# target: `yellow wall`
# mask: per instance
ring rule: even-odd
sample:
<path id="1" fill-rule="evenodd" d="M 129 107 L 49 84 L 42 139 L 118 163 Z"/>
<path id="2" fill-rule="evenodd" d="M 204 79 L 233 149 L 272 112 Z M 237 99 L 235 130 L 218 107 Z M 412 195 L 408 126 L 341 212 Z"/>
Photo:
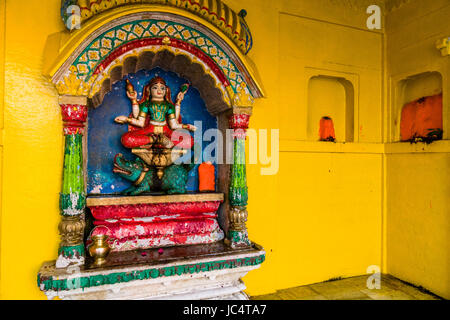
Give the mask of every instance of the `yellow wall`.
<path id="1" fill-rule="evenodd" d="M 393 275 L 403 280 L 422 286 L 443 297 L 450 298 L 450 203 L 449 199 L 450 189 L 450 158 L 449 153 L 426 153 L 421 152 L 413 154 L 392 154 L 387 156 L 387 166 L 388 176 L 387 189 L 388 193 L 387 256 L 388 272 Z"/>
<path id="2" fill-rule="evenodd" d="M 253 128 L 280 128 L 280 172 L 275 176 L 259 176 L 259 166 L 249 166 L 250 205 L 248 227 L 252 240 L 263 244 L 268 253 L 267 258 L 260 271 L 251 273 L 244 279 L 250 294 L 267 293 L 279 289 L 328 280 L 332 278 L 365 274 L 370 265 L 381 265 L 381 250 L 382 196 L 381 192 L 382 158 L 368 142 L 381 142 L 382 52 L 382 32 L 371 32 L 365 29 L 365 10 L 348 10 L 325 1 L 248 1 L 249 14 L 247 19 L 252 28 L 255 46 L 249 55 L 256 62 L 269 98 L 257 102 L 251 122 Z M 355 139 L 366 144 L 331 144 L 308 141 L 308 97 L 309 79 L 318 75 L 345 79 L 352 82 L 355 89 L 361 89 L 355 105 L 360 106 L 355 113 Z M 338 91 L 333 95 L 324 92 L 320 98 L 321 103 L 334 107 L 336 99 L 343 96 Z M 228 1 L 236 9 L 240 8 L 238 1 Z M 318 141 L 318 129 L 313 129 L 314 138 Z M 317 126 L 321 118 L 316 118 L 311 125 Z"/>
<path id="3" fill-rule="evenodd" d="M 414 164 L 422 159 L 398 158 L 385 153 L 385 145 L 394 120 L 388 117 L 390 105 L 386 92 L 387 78 L 384 31 L 367 31 L 365 5 L 344 6 L 328 0 L 225 0 L 237 12 L 244 6 L 248 12 L 247 20 L 253 33 L 254 47 L 249 55 L 256 64 L 268 97 L 257 101 L 251 123 L 252 128 L 280 129 L 280 172 L 274 176 L 261 176 L 259 165 L 248 165 L 248 180 L 250 196 L 248 228 L 251 240 L 263 245 L 267 252 L 267 260 L 258 271 L 251 272 L 244 280 L 251 295 L 268 293 L 279 289 L 328 280 L 332 278 L 365 274 L 368 266 L 376 265 L 414 282 L 420 273 L 406 273 L 402 256 L 395 253 L 402 250 L 401 245 L 388 245 L 385 240 L 406 238 L 436 246 L 430 254 L 436 263 L 440 263 L 424 285 L 434 290 L 449 272 L 448 257 L 438 257 L 448 244 L 441 245 L 448 234 L 437 223 L 449 218 L 444 191 L 448 192 L 448 153 L 437 155 L 440 167 L 422 174 L 431 179 L 429 185 L 438 190 L 432 204 L 439 216 L 428 233 L 418 238 L 413 228 L 402 236 L 396 224 L 410 207 L 396 202 L 408 203 L 408 193 L 398 193 L 401 176 L 414 184 L 424 177 L 414 178 L 402 163 Z M 44 45 L 48 36 L 65 28 L 59 18 L 60 0 L 47 0 L 44 7 L 41 0 L 16 1 L 8 0 L 6 4 L 5 59 L 6 78 L 3 195 L 1 223 L 0 289 L 1 299 L 37 299 L 46 297 L 36 288 L 36 276 L 42 262 L 55 259 L 58 243 L 57 225 L 59 221 L 58 198 L 61 183 L 62 153 L 62 126 L 56 91 L 41 75 Z M 308 124 L 309 79 L 316 76 L 344 79 L 350 83 L 355 91 L 353 133 L 355 143 L 324 143 L 313 141 L 307 131 L 308 125 L 317 125 L 319 119 Z M 323 93 L 319 101 L 330 106 L 344 95 L 336 90 L 336 94 Z M 438 170 L 447 167 L 447 180 L 443 175 L 434 183 Z M 421 222 L 420 211 L 416 209 L 414 224 Z M 449 296 L 449 287 L 439 289 L 440 294 Z M 426 156 L 425 164 L 434 163 L 434 158 Z M 413 259 L 403 251 L 405 261 L 409 263 Z M 357 3 L 373 4 L 375 1 L 363 0 Z M 390 75 L 406 71 L 394 71 L 391 66 Z M 417 193 L 414 201 L 418 202 L 421 195 Z"/>
<path id="4" fill-rule="evenodd" d="M 4 109 L 4 81 L 5 77 L 4 68 L 4 46 L 5 42 L 4 35 L 5 35 L 4 24 L 0 24 L 0 235 L 1 235 L 2 223 L 1 225 L 2 209 L 1 202 L 2 204 L 3 186 L 3 181 L 2 177 L 3 169 L 3 135 L 4 115 L 3 117 Z M 0 21 L 4 21 L 5 15 L 5 0 L 0 0 Z M 2 256 L 1 236 L 0 237 L 0 261 Z M 0 282 L 2 277 L 1 268 L 0 270 Z"/>
<path id="5" fill-rule="evenodd" d="M 43 6 L 42 1 L 27 1 L 25 6 L 23 1 L 6 0 L 5 44 L 5 91 L 4 100 L 5 106 L 3 191 L 1 232 L 0 291 L 2 299 L 31 299 L 44 298 L 37 288 L 37 273 L 42 262 L 55 259 L 58 250 L 59 238 L 57 228 L 59 221 L 58 199 L 61 183 L 63 149 L 62 123 L 56 90 L 46 80 L 42 75 L 43 51 L 48 35 L 63 30 L 58 15 L 60 0 L 48 0 Z"/>

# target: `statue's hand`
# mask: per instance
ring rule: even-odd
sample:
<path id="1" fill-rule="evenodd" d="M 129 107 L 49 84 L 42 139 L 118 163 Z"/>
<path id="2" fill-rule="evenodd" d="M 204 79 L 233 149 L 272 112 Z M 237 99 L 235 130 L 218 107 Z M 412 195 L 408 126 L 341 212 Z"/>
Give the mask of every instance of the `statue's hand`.
<path id="1" fill-rule="evenodd" d="M 115 122 L 120 124 L 124 124 L 128 123 L 128 117 L 124 116 L 120 116 L 116 118 L 115 117 Z"/>
<path id="2" fill-rule="evenodd" d="M 185 94 L 186 93 L 180 92 L 177 97 L 177 104 L 179 104 L 184 100 Z"/>
<path id="3" fill-rule="evenodd" d="M 188 130 L 193 132 L 197 131 L 197 127 L 193 125 L 187 125 L 189 126 Z"/>
<path id="4" fill-rule="evenodd" d="M 137 92 L 135 91 L 131 93 L 127 91 L 127 94 L 128 98 L 134 102 L 137 101 Z"/>

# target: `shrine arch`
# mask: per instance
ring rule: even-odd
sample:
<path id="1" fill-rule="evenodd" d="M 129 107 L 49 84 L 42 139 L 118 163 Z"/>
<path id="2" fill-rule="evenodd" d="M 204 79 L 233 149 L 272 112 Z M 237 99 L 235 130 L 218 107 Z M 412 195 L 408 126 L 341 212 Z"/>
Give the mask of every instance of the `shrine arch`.
<path id="1" fill-rule="evenodd" d="M 236 98 L 236 106 L 240 100 L 244 99 L 246 104 L 253 104 L 254 99 L 263 97 L 264 93 L 257 73 L 251 61 L 236 45 L 231 38 L 217 27 L 193 14 L 179 8 L 159 5 L 140 4 L 124 6 L 103 13 L 87 21 L 80 29 L 70 33 L 64 32 L 51 36 L 47 44 L 44 73 L 55 85 L 61 96 L 84 96 L 91 100 L 94 106 L 98 106 L 108 86 L 108 79 L 114 81 L 120 73 L 118 66 L 122 66 L 122 76 L 132 69 L 136 58 L 139 62 L 134 67 L 151 64 L 170 70 L 171 66 L 184 74 L 185 70 L 179 70 L 179 64 L 169 65 L 168 60 L 172 58 L 183 60 L 185 56 L 194 69 L 201 66 L 204 74 L 208 74 L 204 81 L 216 80 L 214 87 L 221 91 L 221 103 L 217 103 L 217 91 L 214 97 L 216 102 L 215 111 L 223 110 L 226 103 L 230 108 Z M 151 51 L 155 54 L 152 62 L 147 61 Z M 146 58 L 143 52 L 148 52 Z"/>

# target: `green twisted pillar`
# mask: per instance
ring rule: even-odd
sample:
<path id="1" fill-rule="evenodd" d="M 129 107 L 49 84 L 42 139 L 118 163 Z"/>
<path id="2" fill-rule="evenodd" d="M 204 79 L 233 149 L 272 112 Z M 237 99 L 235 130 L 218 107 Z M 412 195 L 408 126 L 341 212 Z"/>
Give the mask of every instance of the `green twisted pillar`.
<path id="1" fill-rule="evenodd" d="M 61 237 L 61 241 L 58 253 L 58 258 L 56 264 L 56 268 L 65 268 L 69 266 L 80 265 L 84 264 L 85 256 L 85 249 L 83 241 L 85 222 L 84 212 L 86 205 L 86 199 L 84 181 L 83 154 L 83 143 L 84 127 L 87 117 L 87 108 L 86 103 L 80 104 L 73 103 L 75 98 L 71 96 L 70 103 L 61 103 L 61 107 L 64 124 L 65 146 L 62 191 L 60 195 L 60 207 L 62 219 L 59 225 L 59 230 Z M 81 97 L 75 101 L 76 102 L 80 101 L 84 102 L 86 98 Z"/>
<path id="2" fill-rule="evenodd" d="M 244 113 L 236 113 L 238 114 L 233 114 L 230 120 L 230 126 L 234 131 L 234 149 L 233 164 L 231 170 L 231 177 L 229 197 L 230 206 L 231 206 L 229 214 L 230 228 L 228 234 L 228 242 L 232 248 L 239 248 L 252 246 L 248 238 L 248 234 L 246 225 L 248 214 L 247 210 L 248 198 L 248 192 L 246 170 L 246 156 L 245 152 L 246 140 L 246 128 L 248 130 L 250 114 Z"/>
<path id="3" fill-rule="evenodd" d="M 240 206 L 245 207 L 248 203 L 248 191 L 246 175 L 245 151 L 245 133 L 243 133 L 244 136 L 242 137 L 235 136 L 234 141 L 234 153 L 233 160 L 234 158 L 234 163 L 232 167 L 231 178 L 230 197 L 230 203 L 234 206 Z"/>

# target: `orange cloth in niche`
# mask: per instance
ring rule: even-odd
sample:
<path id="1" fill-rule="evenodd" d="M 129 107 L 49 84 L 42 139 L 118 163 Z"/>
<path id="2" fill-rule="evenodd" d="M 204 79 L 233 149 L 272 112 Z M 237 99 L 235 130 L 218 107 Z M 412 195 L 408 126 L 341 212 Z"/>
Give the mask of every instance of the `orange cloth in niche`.
<path id="1" fill-rule="evenodd" d="M 443 129 L 442 116 L 442 93 L 434 96 L 425 97 L 409 103 L 402 108 L 400 131 L 401 131 L 401 140 L 406 141 L 411 140 L 414 136 L 419 137 L 426 137 L 430 131 L 430 129 Z"/>
<path id="2" fill-rule="evenodd" d="M 321 141 L 325 141 L 329 139 L 330 137 L 334 139 L 336 139 L 335 135 L 334 124 L 332 119 L 328 117 L 324 117 L 320 119 L 319 132 L 320 139 Z"/>

